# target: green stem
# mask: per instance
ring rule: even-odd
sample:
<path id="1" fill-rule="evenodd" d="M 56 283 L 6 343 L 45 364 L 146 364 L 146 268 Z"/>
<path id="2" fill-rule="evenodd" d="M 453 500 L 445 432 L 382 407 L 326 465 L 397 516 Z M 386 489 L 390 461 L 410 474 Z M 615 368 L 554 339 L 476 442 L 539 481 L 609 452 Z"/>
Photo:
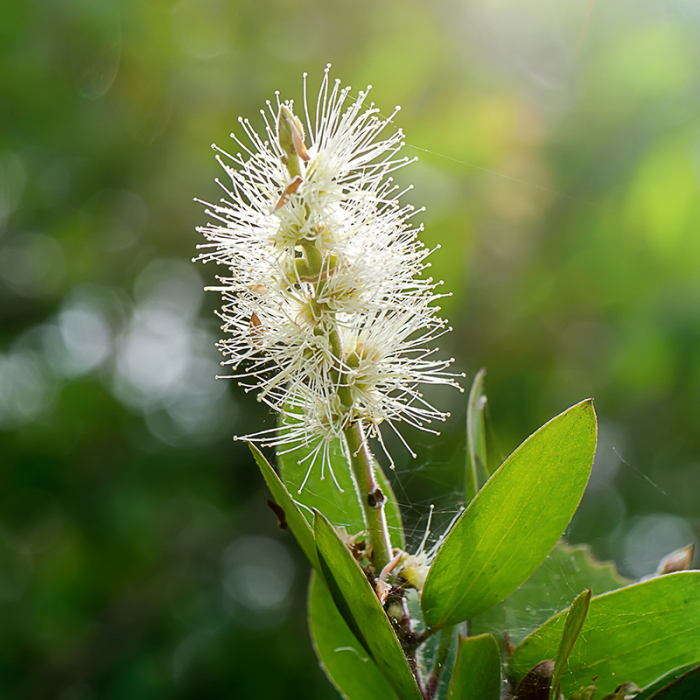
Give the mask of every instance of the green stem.
<path id="1" fill-rule="evenodd" d="M 439 631 L 438 646 L 436 652 L 433 668 L 426 684 L 426 694 L 427 698 L 431 699 L 435 696 L 443 670 L 448 658 L 452 640 L 453 627 L 448 627 Z"/>
<path id="2" fill-rule="evenodd" d="M 331 379 L 335 387 L 336 392 L 342 404 L 343 410 L 348 410 L 352 407 L 353 401 L 352 392 L 347 383 L 346 377 L 338 370 L 332 370 L 330 374 Z M 340 336 L 336 327 L 332 326 L 327 332 L 331 351 L 338 362 L 338 365 L 341 365 L 343 354 L 342 346 Z"/>
<path id="3" fill-rule="evenodd" d="M 376 479 L 373 465 L 373 458 L 367 446 L 363 429 L 359 421 L 354 423 L 348 428 L 344 430 L 344 435 L 349 454 L 351 470 L 355 480 L 372 548 L 375 573 L 379 573 L 392 558 L 392 549 L 384 509 L 386 499 L 379 486 Z"/>
<path id="4" fill-rule="evenodd" d="M 353 474 L 372 548 L 372 561 L 377 576 L 392 558 L 392 549 L 384 509 L 385 497 L 376 481 L 372 456 L 368 449 L 360 420 L 356 421 L 343 432 L 348 449 L 351 469 Z M 334 321 L 316 329 L 320 333 L 327 333 L 331 351 L 338 364 L 338 368 L 331 371 L 330 378 L 335 387 L 343 411 L 349 411 L 353 404 L 353 396 L 341 368 L 343 364 L 343 350 L 340 334 Z M 317 298 L 325 282 L 319 278 L 324 271 L 324 257 L 316 242 L 311 240 L 303 240 L 299 242 L 309 277 L 318 277 L 315 297 Z M 280 119 L 280 144 L 287 154 L 286 164 L 290 174 L 294 176 L 299 165 L 293 145 L 293 116 L 283 109 Z M 331 263 L 329 258 L 326 273 L 329 273 Z"/>
<path id="5" fill-rule="evenodd" d="M 323 256 L 314 243 L 303 239 L 300 244 L 304 258 L 308 268 L 310 275 L 319 275 L 323 269 Z"/>

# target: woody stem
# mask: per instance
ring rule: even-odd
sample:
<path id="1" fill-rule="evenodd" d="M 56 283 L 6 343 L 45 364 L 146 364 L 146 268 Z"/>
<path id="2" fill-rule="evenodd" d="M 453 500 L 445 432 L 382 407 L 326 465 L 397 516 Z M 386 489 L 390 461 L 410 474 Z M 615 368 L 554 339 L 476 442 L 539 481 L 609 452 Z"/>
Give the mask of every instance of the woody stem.
<path id="1" fill-rule="evenodd" d="M 390 560 L 392 550 L 384 508 L 386 498 L 377 483 L 374 466 L 374 460 L 368 448 L 362 426 L 360 421 L 356 421 L 343 431 L 349 455 L 350 465 L 356 484 L 373 553 L 372 559 L 374 568 L 377 573 L 383 569 Z"/>

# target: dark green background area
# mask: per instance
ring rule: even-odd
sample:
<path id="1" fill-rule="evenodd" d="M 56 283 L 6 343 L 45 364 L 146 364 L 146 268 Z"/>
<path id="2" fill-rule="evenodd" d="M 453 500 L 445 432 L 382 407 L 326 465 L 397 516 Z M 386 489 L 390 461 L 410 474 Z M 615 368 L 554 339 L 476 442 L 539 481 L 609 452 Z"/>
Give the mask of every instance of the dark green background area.
<path id="1" fill-rule="evenodd" d="M 426 205 L 424 242 L 436 246 L 431 274 L 446 281 L 443 313 L 456 330 L 441 343 L 468 384 L 478 367 L 487 366 L 489 450 L 495 464 L 544 421 L 587 396 L 595 397 L 602 437 L 591 485 L 569 534 L 634 577 L 650 572 L 664 552 L 695 540 L 700 522 L 700 127 L 700 10 L 695 0 L 570 0 L 198 1 L 0 0 L 0 699 L 104 700 L 334 698 L 311 650 L 303 611 L 309 568 L 265 505 L 266 492 L 250 454 L 230 437 L 272 426 L 273 417 L 231 382 L 216 381 L 217 297 L 199 291 L 215 281 L 215 267 L 190 264 L 205 216 L 195 197 L 211 201 L 220 196 L 213 179 L 222 175 L 209 144 L 235 149 L 229 136 L 241 114 L 260 127 L 258 112 L 275 93 L 300 100 L 303 71 L 314 94 L 325 66 L 357 91 L 371 82 L 373 98 L 385 114 L 401 103 L 396 121 L 407 134 L 406 154 L 420 160 L 399 175 L 417 206 Z M 411 461 L 396 440 L 388 441 L 397 463 L 395 490 L 405 506 L 410 543 L 420 539 L 429 503 L 447 520 L 463 485 L 465 396 L 446 388 L 428 397 L 453 415 L 440 437 L 404 431 L 419 459 Z"/>

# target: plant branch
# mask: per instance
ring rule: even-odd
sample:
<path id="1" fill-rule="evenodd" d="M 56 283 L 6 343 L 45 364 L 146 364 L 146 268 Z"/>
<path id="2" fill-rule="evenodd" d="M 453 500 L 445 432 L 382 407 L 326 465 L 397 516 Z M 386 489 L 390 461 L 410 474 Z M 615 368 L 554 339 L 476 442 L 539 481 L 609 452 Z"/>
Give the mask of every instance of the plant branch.
<path id="1" fill-rule="evenodd" d="M 426 628 L 418 632 L 414 632 L 406 633 L 402 641 L 403 644 L 406 649 L 417 648 L 429 639 L 435 632 Z"/>
<path id="2" fill-rule="evenodd" d="M 392 549 L 386 520 L 384 507 L 386 499 L 377 482 L 373 464 L 374 460 L 367 446 L 363 429 L 360 421 L 357 421 L 343 431 L 348 451 L 351 469 L 356 483 L 372 549 L 372 560 L 374 568 L 377 573 L 383 569 L 391 559 Z"/>

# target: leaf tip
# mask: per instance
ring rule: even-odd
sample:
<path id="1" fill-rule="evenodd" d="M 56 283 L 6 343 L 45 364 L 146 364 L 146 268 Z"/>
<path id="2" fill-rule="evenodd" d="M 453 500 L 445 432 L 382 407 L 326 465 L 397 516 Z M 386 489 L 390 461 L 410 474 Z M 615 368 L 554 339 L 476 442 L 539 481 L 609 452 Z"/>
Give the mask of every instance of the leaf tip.
<path id="1" fill-rule="evenodd" d="M 254 456 L 262 456 L 262 453 L 257 446 L 253 443 L 249 441 L 245 440 L 240 440 L 247 444 L 251 452 Z"/>

